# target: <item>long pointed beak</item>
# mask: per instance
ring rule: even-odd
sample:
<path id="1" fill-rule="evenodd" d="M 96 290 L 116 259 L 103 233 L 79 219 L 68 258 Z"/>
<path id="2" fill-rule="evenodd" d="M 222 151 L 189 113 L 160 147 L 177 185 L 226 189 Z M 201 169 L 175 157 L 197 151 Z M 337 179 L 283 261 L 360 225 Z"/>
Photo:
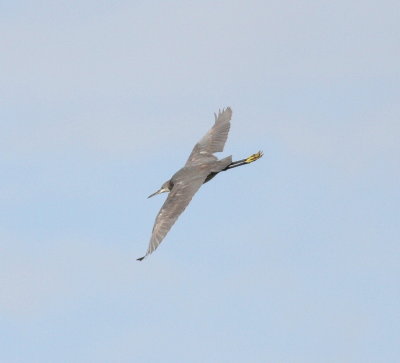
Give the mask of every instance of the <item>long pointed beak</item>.
<path id="1" fill-rule="evenodd" d="M 154 193 L 148 196 L 147 199 L 152 197 L 158 194 L 160 194 L 164 192 L 166 192 L 169 190 L 165 189 L 162 188 L 160 189 Z"/>

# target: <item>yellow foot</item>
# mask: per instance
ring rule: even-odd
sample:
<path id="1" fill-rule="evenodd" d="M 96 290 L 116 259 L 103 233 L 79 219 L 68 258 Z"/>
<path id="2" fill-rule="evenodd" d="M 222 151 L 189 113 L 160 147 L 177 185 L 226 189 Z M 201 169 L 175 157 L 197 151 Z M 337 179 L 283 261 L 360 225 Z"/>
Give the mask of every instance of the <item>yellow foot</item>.
<path id="1" fill-rule="evenodd" d="M 251 163 L 257 160 L 263 156 L 263 152 L 261 151 L 258 152 L 248 157 L 245 161 L 247 163 Z"/>

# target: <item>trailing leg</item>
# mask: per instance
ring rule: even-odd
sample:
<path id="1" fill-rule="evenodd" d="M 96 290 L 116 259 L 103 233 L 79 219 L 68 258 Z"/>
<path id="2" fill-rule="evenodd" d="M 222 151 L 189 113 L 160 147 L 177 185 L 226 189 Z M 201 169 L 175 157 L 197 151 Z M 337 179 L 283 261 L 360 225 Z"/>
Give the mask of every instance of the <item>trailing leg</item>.
<path id="1" fill-rule="evenodd" d="M 248 158 L 233 162 L 223 169 L 220 171 L 225 171 L 233 168 L 251 163 L 257 160 L 263 156 L 263 153 L 264 152 L 260 151 L 256 153 L 248 157 Z M 216 176 L 219 172 L 211 172 L 207 177 L 204 183 L 208 182 L 210 180 Z"/>
<path id="2" fill-rule="evenodd" d="M 253 162 L 257 160 L 263 156 L 263 152 L 261 151 L 260 151 L 256 153 L 248 157 L 248 158 L 233 162 L 226 167 L 223 171 L 236 167 L 248 164 Z"/>

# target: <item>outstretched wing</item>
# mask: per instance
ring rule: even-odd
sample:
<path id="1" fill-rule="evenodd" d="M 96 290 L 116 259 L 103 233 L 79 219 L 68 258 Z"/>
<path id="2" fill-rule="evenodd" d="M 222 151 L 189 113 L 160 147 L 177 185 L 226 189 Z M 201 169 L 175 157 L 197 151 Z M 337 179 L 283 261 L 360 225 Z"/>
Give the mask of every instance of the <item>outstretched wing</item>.
<path id="1" fill-rule="evenodd" d="M 157 216 L 153 227 L 151 239 L 145 256 L 138 259 L 141 260 L 153 252 L 160 244 L 180 215 L 183 212 L 190 202 L 192 198 L 204 182 L 209 172 L 207 168 L 202 167 L 197 169 L 182 169 L 174 179 L 174 185 L 166 200 L 160 210 Z"/>
<path id="2" fill-rule="evenodd" d="M 215 123 L 213 126 L 194 147 L 187 161 L 185 166 L 188 166 L 201 163 L 208 161 L 214 161 L 218 159 L 212 154 L 216 152 L 222 152 L 227 139 L 230 128 L 230 122 L 232 115 L 232 111 L 230 107 L 226 108 L 216 114 L 215 115 Z"/>

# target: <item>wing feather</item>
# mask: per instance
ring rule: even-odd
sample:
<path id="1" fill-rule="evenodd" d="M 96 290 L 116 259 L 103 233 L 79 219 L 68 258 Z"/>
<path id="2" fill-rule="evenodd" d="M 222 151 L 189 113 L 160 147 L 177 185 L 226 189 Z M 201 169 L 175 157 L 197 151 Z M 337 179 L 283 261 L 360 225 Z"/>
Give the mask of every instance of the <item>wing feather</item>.
<path id="1" fill-rule="evenodd" d="M 214 113 L 215 119 L 215 123 L 213 126 L 194 147 L 186 163 L 186 166 L 194 165 L 208 161 L 214 161 L 218 159 L 212 154 L 216 152 L 222 152 L 227 139 L 230 128 L 230 122 L 232 115 L 232 111 L 230 107 L 218 112 L 218 115 Z"/>
<path id="2" fill-rule="evenodd" d="M 160 210 L 155 220 L 150 241 L 146 255 L 139 259 L 139 261 L 156 250 L 178 218 L 186 208 L 195 194 L 204 182 L 208 174 L 208 170 L 199 170 L 189 169 L 184 168 L 174 181 L 174 185 L 172 189 Z"/>

